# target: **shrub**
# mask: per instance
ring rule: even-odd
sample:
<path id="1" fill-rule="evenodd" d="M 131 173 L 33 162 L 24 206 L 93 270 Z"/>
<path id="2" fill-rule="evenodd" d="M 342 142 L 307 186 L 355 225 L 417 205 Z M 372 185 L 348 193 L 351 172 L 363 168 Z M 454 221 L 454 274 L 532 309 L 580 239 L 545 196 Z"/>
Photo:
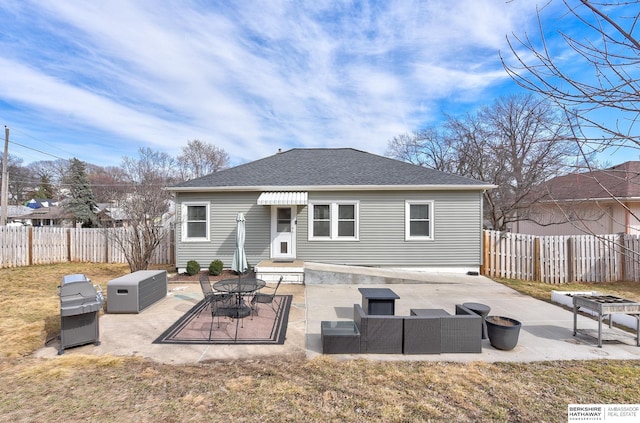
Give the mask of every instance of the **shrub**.
<path id="1" fill-rule="evenodd" d="M 217 259 L 213 261 L 212 261 L 209 266 L 209 274 L 215 276 L 219 275 L 222 273 L 223 269 L 223 263 L 221 260 Z"/>
<path id="2" fill-rule="evenodd" d="M 191 276 L 195 275 L 200 272 L 200 265 L 197 261 L 193 260 L 187 261 L 186 272 Z"/>

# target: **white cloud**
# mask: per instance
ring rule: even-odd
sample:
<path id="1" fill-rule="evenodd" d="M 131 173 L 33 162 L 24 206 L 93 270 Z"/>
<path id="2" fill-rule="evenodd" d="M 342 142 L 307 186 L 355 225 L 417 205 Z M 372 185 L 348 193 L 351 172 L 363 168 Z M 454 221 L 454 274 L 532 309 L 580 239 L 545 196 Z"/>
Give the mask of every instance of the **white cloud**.
<path id="1" fill-rule="evenodd" d="M 483 91 L 505 79 L 496 51 L 505 46 L 505 35 L 530 20 L 530 0 L 508 4 L 492 0 L 451 2 L 442 0 L 347 3 L 335 1 L 297 2 L 271 0 L 233 3 L 208 7 L 206 2 L 168 2 L 117 0 L 106 2 L 65 1 L 57 2 L 11 3 L 10 12 L 23 36 L 21 41 L 0 39 L 0 47 L 11 53 L 0 59 L 0 68 L 14 73 L 0 81 L 2 96 L 51 120 L 58 120 L 71 129 L 85 127 L 130 144 L 147 145 L 174 153 L 190 139 L 198 138 L 224 148 L 239 162 L 270 154 L 281 148 L 312 146 L 352 146 L 382 154 L 390 137 L 411 130 L 432 118 L 440 100 L 455 97 L 473 102 L 483 97 Z M 50 50 L 42 49 L 42 39 L 51 39 Z"/>

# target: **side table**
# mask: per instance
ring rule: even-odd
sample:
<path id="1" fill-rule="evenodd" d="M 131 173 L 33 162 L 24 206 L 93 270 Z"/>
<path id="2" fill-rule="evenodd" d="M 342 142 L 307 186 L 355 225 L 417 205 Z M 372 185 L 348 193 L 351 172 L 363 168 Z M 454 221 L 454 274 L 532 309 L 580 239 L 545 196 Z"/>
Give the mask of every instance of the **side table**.
<path id="1" fill-rule="evenodd" d="M 395 292 L 388 288 L 358 288 L 358 289 L 362 296 L 362 309 L 369 315 L 395 315 L 395 300 L 400 298 Z"/>
<path id="2" fill-rule="evenodd" d="M 324 354 L 337 354 L 360 353 L 360 333 L 354 321 L 321 321 L 321 341 Z"/>
<path id="3" fill-rule="evenodd" d="M 482 317 L 482 339 L 488 339 L 486 321 L 486 317 L 490 311 L 490 307 L 486 305 L 480 303 L 470 302 L 461 304 L 465 307 L 469 309 Z"/>

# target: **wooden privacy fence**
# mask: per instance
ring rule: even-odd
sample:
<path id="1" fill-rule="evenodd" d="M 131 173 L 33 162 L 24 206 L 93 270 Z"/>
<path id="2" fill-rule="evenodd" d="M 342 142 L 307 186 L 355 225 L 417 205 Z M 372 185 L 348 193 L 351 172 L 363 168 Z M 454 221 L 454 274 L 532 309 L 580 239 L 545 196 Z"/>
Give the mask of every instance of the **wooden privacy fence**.
<path id="1" fill-rule="evenodd" d="M 606 282 L 623 280 L 632 281 L 640 281 L 640 236 L 620 234 L 565 236 L 539 236 L 493 231 L 484 231 L 483 247 L 484 253 L 481 273 L 487 276 L 526 280 L 531 280 L 554 284 L 573 282 Z"/>
<path id="2" fill-rule="evenodd" d="M 0 227 L 0 267 L 13 267 L 66 262 L 127 263 L 124 253 L 113 240 L 114 232 L 119 231 L 121 235 L 131 229 L 125 228 L 92 229 L 86 228 L 35 227 Z M 173 264 L 172 239 L 172 232 L 169 228 L 161 243 L 154 253 L 151 263 L 158 264 Z"/>

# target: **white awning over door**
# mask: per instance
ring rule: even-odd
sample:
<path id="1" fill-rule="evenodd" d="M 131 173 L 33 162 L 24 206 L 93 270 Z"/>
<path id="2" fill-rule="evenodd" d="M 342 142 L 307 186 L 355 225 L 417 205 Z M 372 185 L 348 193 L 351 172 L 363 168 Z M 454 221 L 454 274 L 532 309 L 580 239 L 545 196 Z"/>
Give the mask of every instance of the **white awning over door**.
<path id="1" fill-rule="evenodd" d="M 308 192 L 263 192 L 259 197 L 257 201 L 257 205 L 307 205 L 308 201 Z"/>

